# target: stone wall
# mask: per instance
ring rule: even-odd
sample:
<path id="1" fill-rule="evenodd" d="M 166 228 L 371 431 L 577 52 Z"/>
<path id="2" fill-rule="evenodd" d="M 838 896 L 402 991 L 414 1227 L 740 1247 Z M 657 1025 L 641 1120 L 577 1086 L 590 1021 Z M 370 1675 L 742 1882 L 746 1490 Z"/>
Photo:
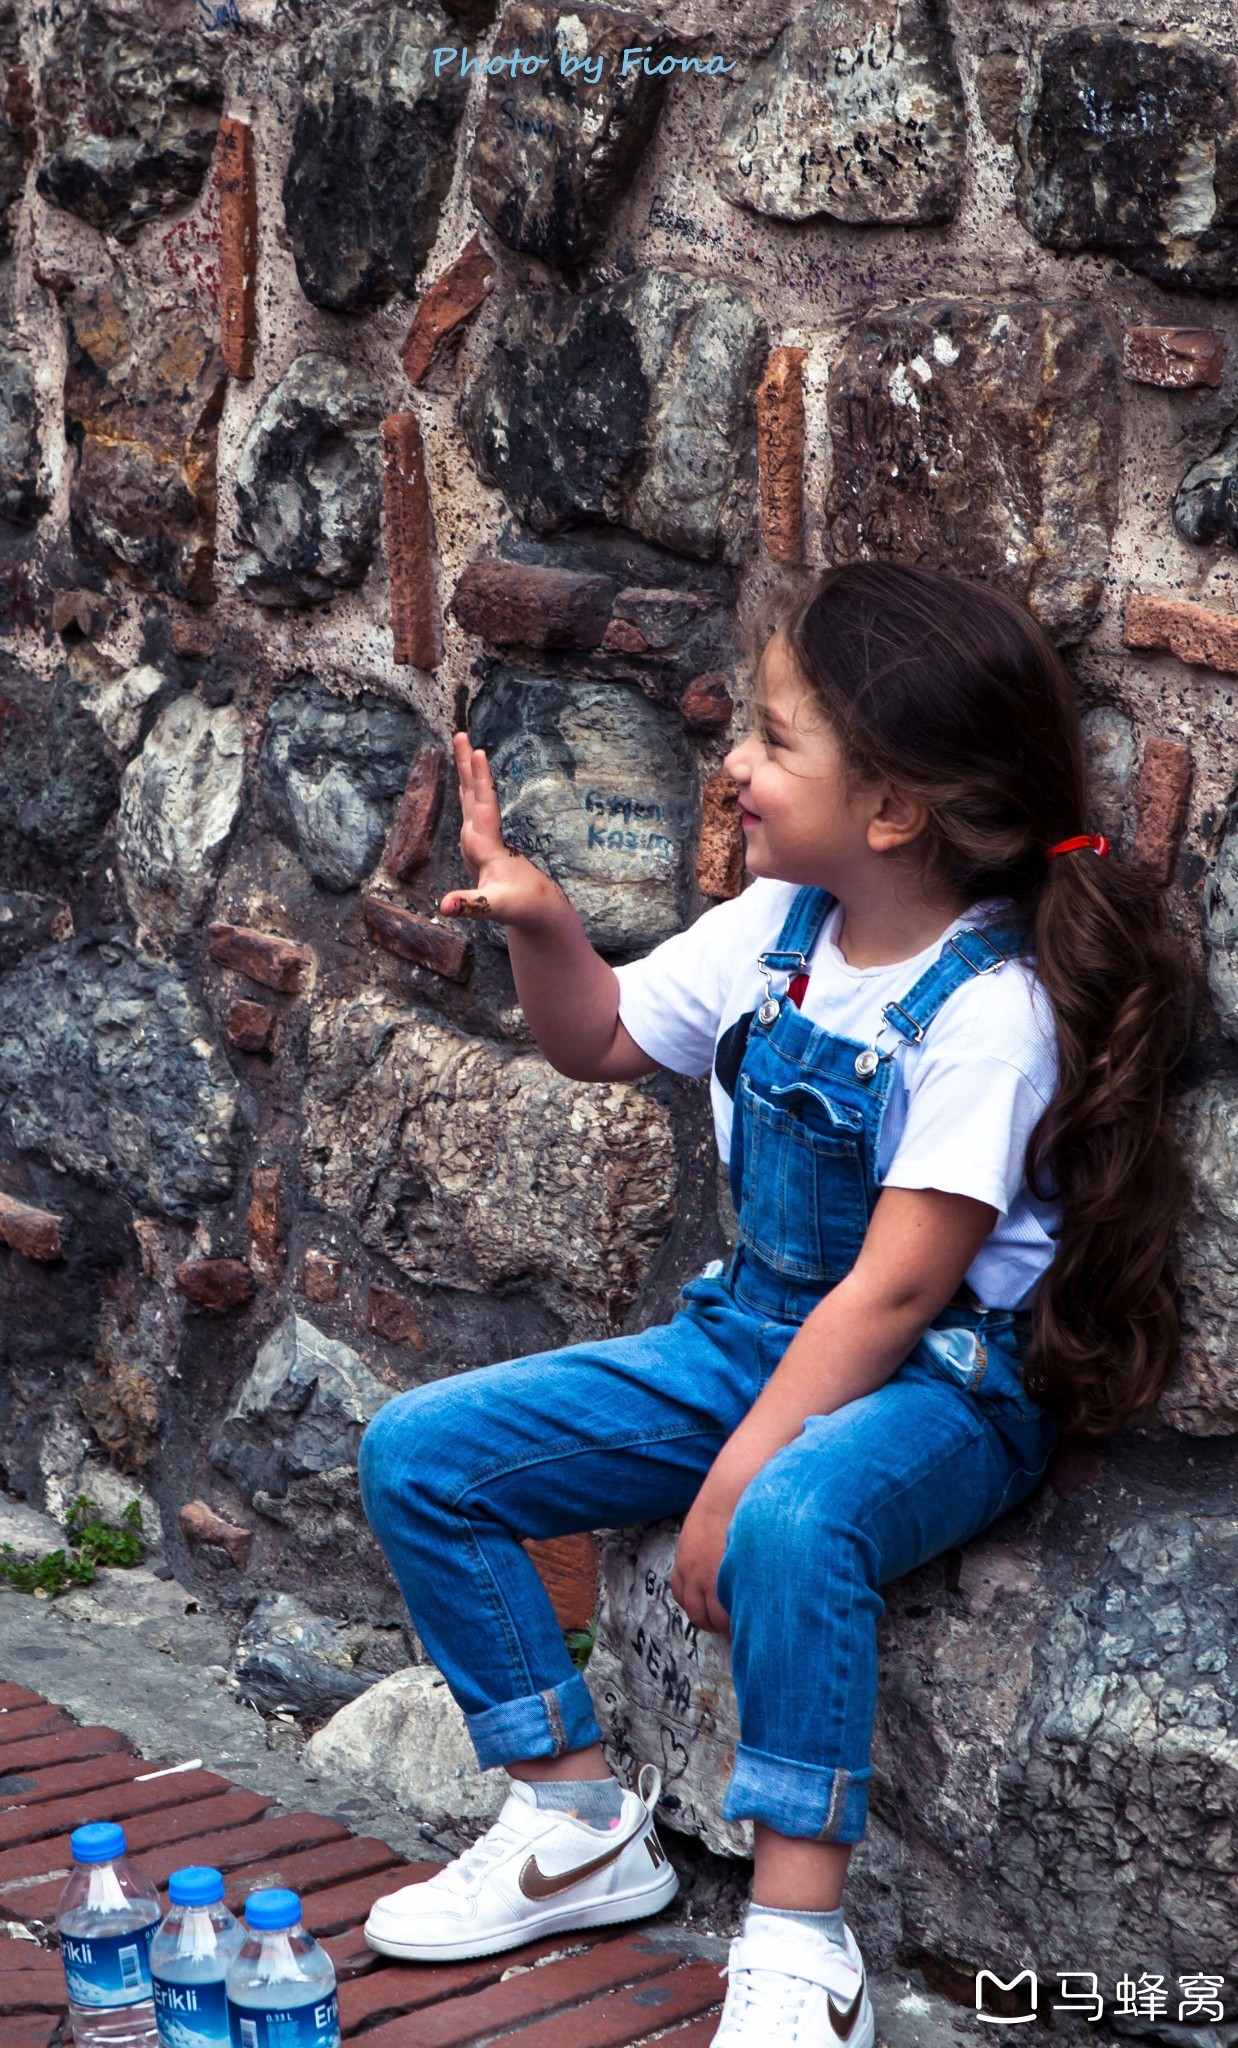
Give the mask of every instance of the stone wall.
<path id="1" fill-rule="evenodd" d="M 1238 361 L 1229 345 L 1238 272 L 1238 32 L 1229 6 L 1030 0 L 649 0 L 642 13 L 469 0 L 364 7 L 335 0 L 0 0 L 0 1453 L 7 1489 L 56 1514 L 106 1458 L 158 1501 L 179 1575 L 235 1614 L 290 1586 L 328 1617 L 391 1625 L 398 1604 L 359 1514 L 354 1453 L 363 1423 L 391 1390 L 523 1352 L 668 1316 L 679 1284 L 728 1243 L 703 1083 L 585 1086 L 554 1075 L 529 1039 L 498 929 L 438 919 L 437 898 L 462 877 L 449 733 L 463 721 L 492 754 L 509 838 L 559 877 L 607 957 L 632 957 L 742 885 L 742 843 L 721 762 L 747 711 L 738 627 L 783 566 L 886 553 L 964 568 L 1020 595 L 1066 651 L 1086 714 L 1100 826 L 1164 883 L 1201 983 L 1189 1116 L 1199 1200 L 1182 1256 L 1188 1358 L 1146 1443 L 1189 1488 L 1192 1439 L 1223 1465 L 1238 1425 L 1231 1333 L 1238 1319 L 1238 814 L 1236 810 Z M 1042 1705 L 1072 1647 L 1056 1635 L 1001 1724 L 1052 1745 Z M 1054 1832 L 1013 1809 L 1055 1803 L 1029 1766 L 1005 1804 L 1035 1870 L 1060 1863 Z M 1209 1867 L 1230 1868 L 1236 1783 L 1219 1751 L 1200 1806 L 1216 1816 Z M 961 1957 L 973 1936 L 909 1916 L 912 1878 L 889 1869 L 892 1922 Z M 941 1847 L 997 1781 L 973 1772 L 963 1803 L 914 1821 Z"/>

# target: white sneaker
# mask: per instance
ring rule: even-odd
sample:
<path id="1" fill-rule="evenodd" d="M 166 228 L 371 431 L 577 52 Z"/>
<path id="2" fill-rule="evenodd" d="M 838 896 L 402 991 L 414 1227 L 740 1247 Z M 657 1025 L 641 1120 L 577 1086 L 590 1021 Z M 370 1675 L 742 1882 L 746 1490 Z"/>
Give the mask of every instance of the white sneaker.
<path id="1" fill-rule="evenodd" d="M 712 2048 L 873 2048 L 874 2023 L 862 1957 L 850 1929 L 845 1929 L 844 1947 L 793 1922 L 775 1932 L 762 1929 L 733 1939 L 723 1974 L 729 1978 L 727 1997 Z"/>
<path id="2" fill-rule="evenodd" d="M 559 1931 L 637 1919 L 656 1912 L 676 1895 L 679 1880 L 657 1837 L 653 1817 L 663 1782 L 658 1768 L 646 1763 L 637 1774 L 637 1791 L 625 1791 L 618 1826 L 599 1830 L 560 1810 L 538 1807 L 532 1785 L 515 1779 L 497 1820 L 469 1849 L 430 1878 L 377 1899 L 363 1931 L 371 1948 L 399 1959 L 442 1962 L 484 1956 Z"/>

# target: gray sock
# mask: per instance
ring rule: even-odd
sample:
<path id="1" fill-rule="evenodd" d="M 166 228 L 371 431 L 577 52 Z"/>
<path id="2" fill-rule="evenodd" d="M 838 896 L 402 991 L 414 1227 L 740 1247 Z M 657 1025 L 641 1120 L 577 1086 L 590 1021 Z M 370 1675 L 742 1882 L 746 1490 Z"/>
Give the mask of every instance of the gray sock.
<path id="1" fill-rule="evenodd" d="M 754 1901 L 747 1908 L 742 1932 L 746 1934 L 758 1930 L 760 1920 L 753 1917 L 763 1915 L 800 1924 L 814 1929 L 840 1946 L 844 1945 L 844 1912 L 842 1908 L 819 1911 L 774 1908 L 759 1904 Z"/>
<path id="2" fill-rule="evenodd" d="M 555 1780 L 531 1781 L 538 1806 L 573 1813 L 584 1822 L 599 1829 L 608 1829 L 612 1822 L 619 1820 L 622 1810 L 623 1788 L 613 1774 L 601 1780 Z"/>

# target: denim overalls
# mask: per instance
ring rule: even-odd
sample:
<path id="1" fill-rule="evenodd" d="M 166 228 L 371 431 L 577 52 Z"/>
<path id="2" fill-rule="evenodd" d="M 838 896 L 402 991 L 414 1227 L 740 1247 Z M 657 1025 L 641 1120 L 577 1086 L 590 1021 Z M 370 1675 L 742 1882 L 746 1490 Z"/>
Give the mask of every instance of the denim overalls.
<path id="1" fill-rule="evenodd" d="M 874 1162 L 897 1066 L 886 1038 L 918 1043 L 953 990 L 976 973 L 999 971 L 1022 937 L 1009 928 L 958 932 L 901 1002 L 885 1005 L 883 1028 L 867 1048 L 813 1026 L 784 994 L 793 967 L 806 964 L 832 897 L 801 888 L 762 967 L 767 1000 L 719 1041 L 715 1067 L 735 1098 L 730 1177 L 740 1223 L 736 1251 L 684 1286 L 672 1321 L 616 1338 L 588 1340 L 440 1380 L 397 1397 L 369 1424 L 359 1456 L 363 1502 L 424 1643 L 463 1710 L 481 1767 L 578 1749 L 600 1739 L 586 1676 L 574 1671 L 546 1592 L 520 1541 L 686 1514 L 719 1451 L 756 1400 L 809 1311 L 854 1264 L 880 1187 Z M 726 1819 L 756 1818 L 786 1835 L 852 1843 L 865 1833 L 882 1585 L 975 1535 L 1036 1487 L 1057 1440 L 1057 1425 L 1021 1385 L 1027 1315 L 984 1309 L 962 1288 L 902 1364 L 875 1392 L 806 1419 L 802 1432 L 768 1459 L 733 1506 L 716 1586 L 728 1618 L 741 1736 L 722 1808 Z M 679 1755 L 711 1703 L 667 1697 L 662 1760 Z"/>

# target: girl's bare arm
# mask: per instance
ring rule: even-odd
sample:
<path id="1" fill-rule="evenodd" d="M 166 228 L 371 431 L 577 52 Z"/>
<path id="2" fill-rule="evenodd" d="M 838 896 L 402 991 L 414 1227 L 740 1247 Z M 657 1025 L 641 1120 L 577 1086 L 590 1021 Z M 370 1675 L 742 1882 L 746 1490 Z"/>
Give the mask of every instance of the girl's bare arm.
<path id="1" fill-rule="evenodd" d="M 632 1079 L 658 1070 L 658 1065 L 635 1042 L 618 1019 L 618 982 L 613 970 L 591 947 L 579 917 L 560 886 L 527 859 L 503 844 L 498 798 L 484 750 L 472 748 L 465 731 L 452 735 L 462 808 L 461 852 L 476 887 L 446 892 L 439 907 L 444 915 L 491 918 L 506 925 L 512 970 L 522 1009 L 544 1055 L 560 1072 L 579 1080 Z"/>

